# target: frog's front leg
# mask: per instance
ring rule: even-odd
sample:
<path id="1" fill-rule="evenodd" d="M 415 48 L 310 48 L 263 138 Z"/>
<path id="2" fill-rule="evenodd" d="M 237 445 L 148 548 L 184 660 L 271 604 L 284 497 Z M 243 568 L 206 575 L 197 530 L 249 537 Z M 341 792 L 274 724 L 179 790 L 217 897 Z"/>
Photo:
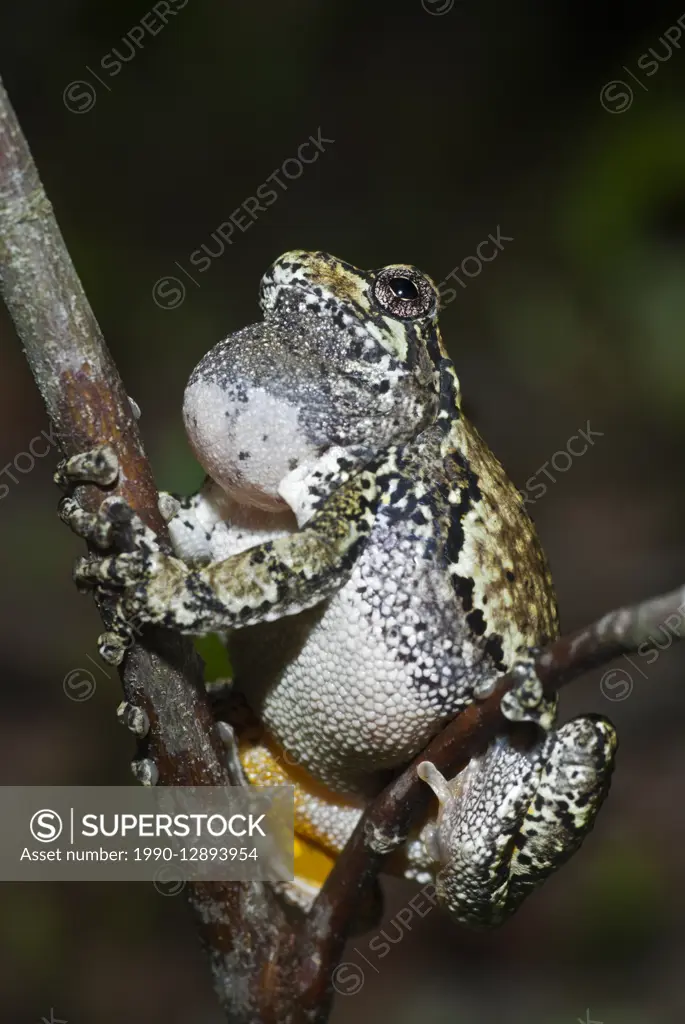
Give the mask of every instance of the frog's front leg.
<path id="1" fill-rule="evenodd" d="M 118 594 L 113 613 L 112 635 L 100 637 L 100 653 L 112 663 L 119 664 L 128 644 L 121 639 L 134 625 L 155 624 L 197 635 L 255 624 L 299 612 L 324 600 L 339 587 L 373 524 L 379 491 L 374 473 L 363 471 L 351 477 L 316 511 L 305 527 L 296 532 L 276 537 L 216 563 L 192 568 L 179 559 L 162 552 L 154 534 L 132 514 L 130 521 L 134 550 L 105 557 L 79 560 L 75 570 L 75 581 L 82 587 L 96 587 L 107 595 Z M 110 518 L 120 515 L 123 503 L 111 498 L 103 511 Z M 86 525 L 72 514 L 71 527 L 79 533 Z M 88 529 L 92 534 L 92 520 L 88 520 Z"/>
<path id="2" fill-rule="evenodd" d="M 437 823 L 428 842 L 429 850 L 441 866 L 435 881 L 439 900 L 458 921 L 475 926 L 494 926 L 506 919 L 532 890 L 538 886 L 578 849 L 593 827 L 598 812 L 608 792 L 617 744 L 616 732 L 608 720 L 597 715 L 573 719 L 558 730 L 540 731 L 530 747 L 522 742 L 523 734 L 499 737 L 452 780 L 446 780 L 431 762 L 422 762 L 418 774 L 432 787 L 440 803 Z"/>

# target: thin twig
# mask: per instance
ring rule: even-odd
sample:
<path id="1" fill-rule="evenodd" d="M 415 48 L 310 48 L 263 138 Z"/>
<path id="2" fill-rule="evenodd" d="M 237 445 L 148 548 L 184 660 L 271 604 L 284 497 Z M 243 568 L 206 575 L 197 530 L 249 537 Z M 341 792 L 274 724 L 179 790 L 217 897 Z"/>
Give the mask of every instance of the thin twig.
<path id="1" fill-rule="evenodd" d="M 157 509 L 157 491 L 126 393 L 69 256 L 22 131 L 0 81 L 0 287 L 63 452 L 67 456 L 107 443 L 115 449 L 120 465 L 119 482 L 112 492 L 120 495 L 166 541 L 166 528 Z M 146 630 L 128 653 L 121 676 L 126 701 L 145 710 L 150 723 L 149 735 L 139 744 L 138 761 L 153 762 L 161 785 L 229 785 L 227 758 L 204 691 L 201 662 L 189 640 L 163 631 Z M 282 907 L 273 892 L 265 884 L 192 883 L 186 888 L 203 942 L 210 955 L 216 989 L 229 1019 L 240 1022 L 264 1019 L 258 1006 L 273 1003 L 272 962 L 284 929 Z M 103 497 L 95 487 L 83 487 L 79 496 L 84 507 L 94 511 Z"/>

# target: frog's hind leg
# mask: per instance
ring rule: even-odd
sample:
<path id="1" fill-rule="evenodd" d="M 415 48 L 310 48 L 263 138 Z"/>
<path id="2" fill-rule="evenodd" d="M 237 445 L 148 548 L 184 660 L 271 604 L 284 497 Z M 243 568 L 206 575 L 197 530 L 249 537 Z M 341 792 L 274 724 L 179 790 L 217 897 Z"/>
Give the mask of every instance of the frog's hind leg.
<path id="1" fill-rule="evenodd" d="M 495 926 L 508 917 L 531 891 L 539 885 L 577 850 L 591 830 L 609 787 L 617 741 L 613 725 L 601 716 L 584 716 L 546 734 L 539 730 L 532 745 L 511 738 L 522 736 L 521 727 L 511 736 L 500 737 L 450 782 L 428 761 L 420 765 L 419 774 L 433 789 L 441 805 L 435 829 L 423 831 L 424 846 L 442 866 L 436 878 L 438 898 L 459 921 L 478 926 Z"/>

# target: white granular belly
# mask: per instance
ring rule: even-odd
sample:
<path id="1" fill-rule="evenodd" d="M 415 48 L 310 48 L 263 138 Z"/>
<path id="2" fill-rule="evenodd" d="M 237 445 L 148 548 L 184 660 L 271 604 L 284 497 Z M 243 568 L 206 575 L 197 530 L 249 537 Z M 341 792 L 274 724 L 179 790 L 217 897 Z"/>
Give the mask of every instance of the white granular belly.
<path id="1" fill-rule="evenodd" d="M 453 594 L 442 576 L 400 526 L 379 536 L 367 547 L 341 591 L 325 604 L 300 615 L 236 632 L 230 644 L 239 684 L 264 723 L 295 760 L 332 787 L 352 792 L 372 788 L 376 773 L 400 765 L 417 753 L 435 732 L 467 702 L 465 690 L 483 655 L 468 642 Z"/>

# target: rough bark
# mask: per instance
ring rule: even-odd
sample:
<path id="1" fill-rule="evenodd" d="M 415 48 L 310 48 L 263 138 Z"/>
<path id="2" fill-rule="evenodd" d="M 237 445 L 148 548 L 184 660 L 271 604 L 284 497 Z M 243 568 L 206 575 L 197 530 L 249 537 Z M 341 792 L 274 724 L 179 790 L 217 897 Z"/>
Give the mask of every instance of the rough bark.
<path id="1" fill-rule="evenodd" d="M 163 540 L 167 531 L 157 509 L 157 491 L 127 395 L 70 258 L 25 138 L 0 82 L 0 287 L 65 457 L 105 444 L 112 445 L 119 459 L 120 477 L 110 493 L 120 494 Z M 230 785 L 226 750 L 215 725 L 203 685 L 202 664 L 189 640 L 160 630 L 145 630 L 128 652 L 120 677 L 126 702 L 145 711 L 150 723 L 149 733 L 139 744 L 137 763 L 154 762 L 160 785 Z M 284 915 L 275 894 L 265 884 L 191 883 L 186 888 L 202 940 L 211 959 L 215 986 L 229 1020 L 240 1022 L 270 1018 L 259 1007 L 272 1003 L 274 978 L 271 967 Z M 104 496 L 96 487 L 81 487 L 78 496 L 84 508 L 95 510 Z"/>

